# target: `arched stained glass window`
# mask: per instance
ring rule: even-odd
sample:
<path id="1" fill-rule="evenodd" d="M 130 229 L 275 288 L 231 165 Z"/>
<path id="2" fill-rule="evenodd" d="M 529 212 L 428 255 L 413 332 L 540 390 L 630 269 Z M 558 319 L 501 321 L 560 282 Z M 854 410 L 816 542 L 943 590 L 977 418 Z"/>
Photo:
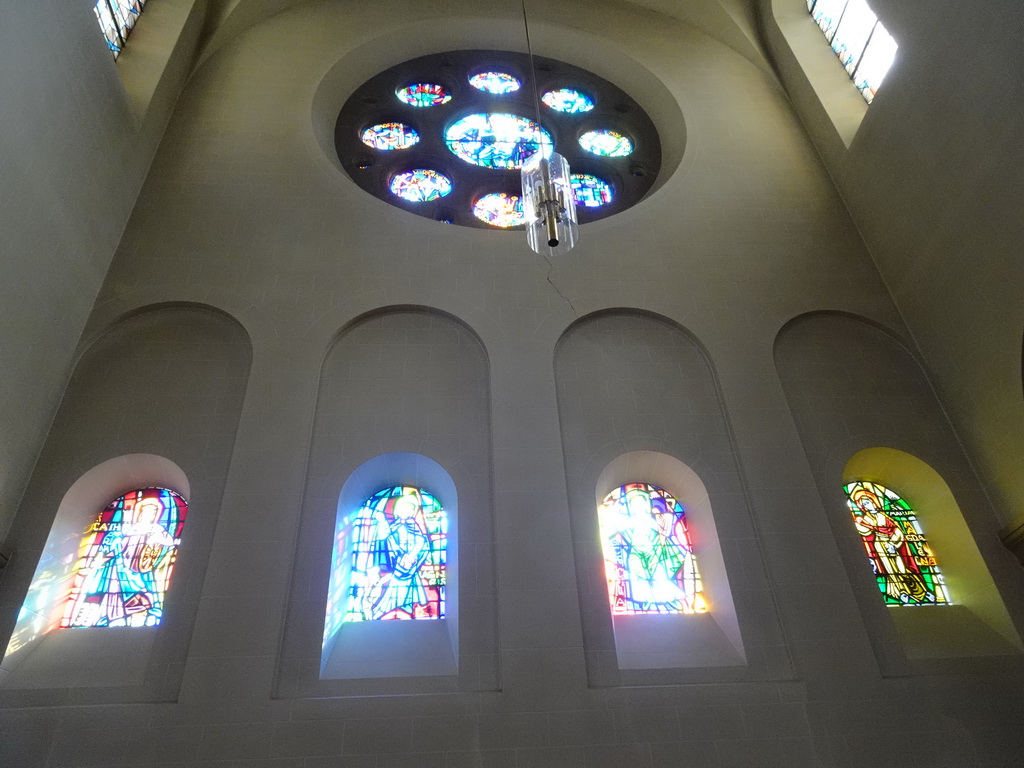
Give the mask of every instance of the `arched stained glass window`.
<path id="1" fill-rule="evenodd" d="M 865 481 L 856 481 L 844 487 L 857 532 L 861 535 L 864 547 L 873 568 L 878 585 L 887 605 L 933 605 L 949 603 L 944 579 L 912 508 L 894 491 L 876 483 Z"/>
<path id="2" fill-rule="evenodd" d="M 519 169 L 539 150 L 546 158 L 553 152 L 553 140 L 548 132 L 531 120 L 517 115 L 505 114 L 477 113 L 469 115 L 453 123 L 445 132 L 445 141 L 451 152 L 468 163 L 488 168 L 503 169 Z"/>
<path id="3" fill-rule="evenodd" d="M 448 517 L 439 500 L 423 489 L 409 486 L 396 486 L 381 490 L 369 498 L 360 509 L 353 525 L 353 555 L 349 604 L 344 621 L 440 619 L 445 617 L 445 596 Z"/>
<path id="4" fill-rule="evenodd" d="M 160 488 L 146 488 L 133 491 L 115 499 L 99 514 L 82 539 L 79 563 L 74 574 L 61 621 L 60 627 L 138 627 L 159 625 L 162 619 L 165 594 L 168 589 L 187 512 L 187 502 L 171 490 Z"/>
<path id="5" fill-rule="evenodd" d="M 679 613 L 702 613 L 708 610 L 702 591 L 701 581 L 682 505 L 665 490 L 647 483 L 631 483 L 620 487 L 608 494 L 598 511 L 602 545 L 612 613 L 617 615 Z"/>
<path id="6" fill-rule="evenodd" d="M 865 0 L 808 0 L 808 9 L 866 101 L 871 102 L 895 59 L 898 45 L 878 19 Z"/>
<path id="7" fill-rule="evenodd" d="M 145 5 L 145 0 L 97 0 L 94 8 L 94 12 L 106 40 L 108 47 L 116 60 Z"/>

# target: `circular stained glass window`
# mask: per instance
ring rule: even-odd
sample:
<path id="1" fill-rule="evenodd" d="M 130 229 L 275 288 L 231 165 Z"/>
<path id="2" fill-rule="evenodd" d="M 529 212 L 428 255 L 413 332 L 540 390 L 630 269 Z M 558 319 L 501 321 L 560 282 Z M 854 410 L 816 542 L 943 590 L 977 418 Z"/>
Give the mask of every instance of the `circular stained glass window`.
<path id="1" fill-rule="evenodd" d="M 491 226 L 501 228 L 509 228 L 521 225 L 524 221 L 524 216 L 522 202 L 520 196 L 506 193 L 490 193 L 481 197 L 474 203 L 473 212 L 478 219 Z"/>
<path id="2" fill-rule="evenodd" d="M 391 193 L 403 199 L 413 202 L 426 202 L 436 200 L 449 194 L 452 189 L 452 181 L 446 176 L 436 171 L 429 169 L 416 169 L 397 174 L 391 179 L 390 186 Z"/>
<path id="3" fill-rule="evenodd" d="M 364 130 L 361 137 L 362 142 L 373 149 L 386 151 L 400 149 L 407 149 L 419 142 L 420 138 L 417 132 L 411 126 L 395 122 L 389 122 L 375 125 Z"/>
<path id="4" fill-rule="evenodd" d="M 451 94 L 441 85 L 426 83 L 415 83 L 397 90 L 396 95 L 400 101 L 415 107 L 426 107 L 446 104 L 452 100 Z"/>
<path id="5" fill-rule="evenodd" d="M 611 203 L 613 199 L 613 194 L 611 186 L 600 178 L 590 174 L 572 174 L 570 178 L 574 200 L 577 205 L 591 208 L 598 207 Z"/>
<path id="6" fill-rule="evenodd" d="M 539 150 L 549 157 L 552 151 L 553 141 L 550 134 L 531 120 L 517 115 L 478 113 L 469 115 L 453 123 L 445 132 L 445 143 L 456 156 L 469 163 L 489 168 L 518 169 Z"/>
<path id="7" fill-rule="evenodd" d="M 528 55 L 505 51 L 461 50 L 432 54 L 401 63 L 374 76 L 356 89 L 341 109 L 335 128 L 335 146 L 343 169 L 361 189 L 403 210 L 439 222 L 484 229 L 522 227 L 523 219 L 519 204 L 522 164 L 539 153 L 560 152 L 570 164 L 577 218 L 582 226 L 636 205 L 655 184 L 661 165 L 661 147 L 655 126 L 643 108 L 618 86 L 574 65 L 544 57 L 535 57 L 535 78 L 522 76 L 532 69 Z M 588 146 L 580 143 L 581 134 L 592 139 Z M 624 141 L 630 152 L 625 158 L 620 153 Z M 537 100 L 544 102 L 537 117 Z"/>
<path id="8" fill-rule="evenodd" d="M 579 91 L 571 88 L 546 91 L 542 97 L 543 103 L 552 109 L 562 113 L 577 114 L 594 110 L 595 104 L 593 100 Z"/>
<path id="9" fill-rule="evenodd" d="M 469 82 L 473 87 L 485 92 L 498 95 L 508 94 L 519 90 L 522 82 L 517 78 L 505 72 L 488 71 L 477 74 L 469 78 Z"/>
<path id="10" fill-rule="evenodd" d="M 630 155 L 633 151 L 633 142 L 627 137 L 619 133 L 605 129 L 588 131 L 579 137 L 579 144 L 583 149 L 595 155 L 607 157 L 621 157 Z"/>

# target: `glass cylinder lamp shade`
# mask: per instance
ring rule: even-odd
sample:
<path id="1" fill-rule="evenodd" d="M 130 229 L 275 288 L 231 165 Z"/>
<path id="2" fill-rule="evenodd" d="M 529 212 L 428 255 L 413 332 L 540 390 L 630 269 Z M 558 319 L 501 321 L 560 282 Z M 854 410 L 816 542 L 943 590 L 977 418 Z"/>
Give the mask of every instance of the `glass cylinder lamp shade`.
<path id="1" fill-rule="evenodd" d="M 530 247 L 539 254 L 558 255 L 569 251 L 576 243 L 578 236 L 577 217 L 568 163 L 562 155 L 555 153 L 546 158 L 537 152 L 522 168 L 522 183 L 524 220 Z"/>

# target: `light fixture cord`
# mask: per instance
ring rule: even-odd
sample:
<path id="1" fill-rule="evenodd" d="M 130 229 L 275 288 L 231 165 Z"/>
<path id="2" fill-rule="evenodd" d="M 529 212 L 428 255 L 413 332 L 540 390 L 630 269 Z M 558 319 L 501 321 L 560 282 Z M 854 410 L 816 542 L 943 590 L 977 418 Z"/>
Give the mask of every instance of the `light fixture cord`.
<path id="1" fill-rule="evenodd" d="M 530 71 L 532 91 L 535 105 L 535 110 L 538 127 L 540 127 L 541 117 L 540 104 L 538 92 L 534 58 L 526 8 L 526 0 L 521 0 L 522 11 L 530 64 Z"/>

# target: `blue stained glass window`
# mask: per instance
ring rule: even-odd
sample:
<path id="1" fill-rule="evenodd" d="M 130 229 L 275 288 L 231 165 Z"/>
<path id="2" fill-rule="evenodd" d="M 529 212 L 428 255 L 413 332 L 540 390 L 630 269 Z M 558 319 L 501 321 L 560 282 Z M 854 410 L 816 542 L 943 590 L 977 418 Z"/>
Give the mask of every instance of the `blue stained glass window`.
<path id="1" fill-rule="evenodd" d="M 573 174 L 570 176 L 575 204 L 587 207 L 598 207 L 610 203 L 613 198 L 612 188 L 608 183 L 590 174 Z"/>
<path id="2" fill-rule="evenodd" d="M 363 143 L 372 148 L 385 151 L 408 148 L 418 143 L 420 138 L 415 129 L 402 123 L 391 122 L 378 124 L 364 130 L 361 136 Z"/>
<path id="3" fill-rule="evenodd" d="M 545 158 L 553 152 L 553 141 L 549 133 L 534 122 L 519 116 L 508 114 L 475 113 L 454 122 L 445 132 L 445 140 L 449 149 L 461 159 L 472 164 L 490 168 L 518 169 L 531 157 L 539 151 L 543 151 Z"/>
<path id="4" fill-rule="evenodd" d="M 633 143 L 629 138 L 613 131 L 601 129 L 588 132 L 579 137 L 579 145 L 585 150 L 599 156 L 614 157 L 627 156 L 633 152 Z"/>
<path id="5" fill-rule="evenodd" d="M 477 74 L 469 78 L 469 82 L 473 87 L 485 92 L 497 95 L 502 95 L 518 91 L 521 86 L 521 81 L 508 73 L 489 71 Z"/>
<path id="6" fill-rule="evenodd" d="M 552 109 L 560 112 L 572 114 L 587 112 L 593 109 L 595 104 L 592 99 L 575 89 L 564 88 L 545 92 L 542 97 L 542 102 Z"/>
<path id="7" fill-rule="evenodd" d="M 415 169 L 410 171 L 397 174 L 393 177 L 390 183 L 390 191 L 395 195 L 411 202 L 425 202 L 435 200 L 445 196 L 452 191 L 452 182 L 448 177 L 436 171 L 429 169 Z"/>
<path id="8" fill-rule="evenodd" d="M 81 543 L 79 564 L 72 580 L 60 627 L 131 627 L 158 626 L 162 620 L 164 597 L 169 586 L 188 507 L 184 499 L 172 491 L 160 488 L 144 488 L 127 493 L 108 504 L 89 527 Z"/>
<path id="9" fill-rule="evenodd" d="M 103 33 L 109 49 L 116 60 L 145 5 L 145 0 L 97 0 L 93 10 Z"/>
<path id="10" fill-rule="evenodd" d="M 508 228 L 524 224 L 524 215 L 521 196 L 504 193 L 491 193 L 481 197 L 474 203 L 473 212 L 478 219 L 492 226 L 500 228 Z"/>
<path id="11" fill-rule="evenodd" d="M 448 517 L 439 500 L 425 490 L 409 486 L 395 486 L 377 492 L 364 503 L 354 522 L 350 597 L 344 621 L 438 619 L 445 617 L 445 597 Z"/>
<path id="12" fill-rule="evenodd" d="M 452 96 L 443 86 L 436 84 L 419 83 L 412 84 L 397 91 L 396 96 L 402 101 L 412 106 L 419 107 L 425 107 L 442 105 L 451 101 Z"/>
<path id="13" fill-rule="evenodd" d="M 808 5 L 811 14 L 864 98 L 871 103 L 894 60 L 898 47 L 895 41 L 880 22 L 865 0 L 809 0 Z"/>
<path id="14" fill-rule="evenodd" d="M 606 497 L 598 512 L 610 602 L 613 614 L 703 613 L 708 611 L 682 505 L 665 490 L 647 483 L 631 483 L 617 488 Z"/>

